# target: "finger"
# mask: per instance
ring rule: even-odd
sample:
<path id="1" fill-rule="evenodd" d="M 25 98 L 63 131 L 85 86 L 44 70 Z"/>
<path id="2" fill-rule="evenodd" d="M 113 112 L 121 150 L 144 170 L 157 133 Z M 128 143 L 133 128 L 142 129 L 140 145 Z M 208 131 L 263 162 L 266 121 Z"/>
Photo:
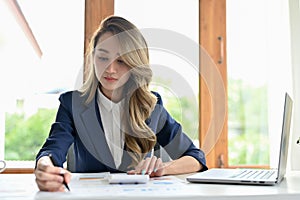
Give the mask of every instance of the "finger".
<path id="1" fill-rule="evenodd" d="M 48 191 L 48 187 L 47 189 L 45 185 L 46 183 L 47 182 L 43 181 L 37 179 L 35 180 L 38 186 L 39 190 L 44 191 Z"/>
<path id="2" fill-rule="evenodd" d="M 37 168 L 35 171 L 35 175 L 37 179 L 47 181 L 45 180 L 52 181 L 62 182 L 63 178 L 61 175 L 64 174 L 68 174 L 67 170 L 64 170 L 63 168 L 51 166 L 49 165 L 47 166 L 43 166 L 41 170 L 41 168 Z M 68 176 L 70 176 L 69 174 Z"/>
<path id="3" fill-rule="evenodd" d="M 149 158 L 149 157 L 145 159 L 142 167 L 141 168 L 141 172 L 139 172 L 143 175 L 147 173 L 145 172 L 148 172 L 148 168 L 152 158 Z"/>
<path id="4" fill-rule="evenodd" d="M 65 181 L 67 184 L 70 183 L 72 174 L 67 170 L 65 170 L 66 174 L 65 172 L 64 176 Z"/>
<path id="5" fill-rule="evenodd" d="M 141 160 L 143 161 L 139 161 L 141 162 L 139 163 L 138 164 L 135 168 L 134 170 L 136 174 L 137 173 L 140 174 L 142 169 L 144 165 L 145 160 Z"/>
<path id="6" fill-rule="evenodd" d="M 163 167 L 163 163 L 161 158 L 158 158 L 155 163 L 153 172 L 155 172 L 162 168 Z"/>
<path id="7" fill-rule="evenodd" d="M 35 175 L 37 180 L 46 181 L 53 181 L 57 182 L 62 183 L 64 178 L 59 174 L 48 173 L 43 171 L 37 171 L 39 170 L 35 171 Z"/>
<path id="8" fill-rule="evenodd" d="M 46 167 L 51 165 L 52 167 L 53 165 L 49 157 L 48 156 L 44 156 L 40 158 L 37 163 L 37 169 L 44 170 L 42 169 L 48 168 Z"/>
<path id="9" fill-rule="evenodd" d="M 127 174 L 136 174 L 136 171 L 134 170 L 129 170 L 131 171 L 127 171 Z"/>
<path id="10" fill-rule="evenodd" d="M 155 157 L 154 155 L 151 159 L 147 170 L 147 174 L 151 174 L 154 170 L 156 165 L 157 159 L 156 155 Z"/>
<path id="11" fill-rule="evenodd" d="M 51 192 L 65 192 L 66 190 L 65 186 L 63 185 L 61 185 L 61 187 L 53 189 L 54 190 L 48 190 Z"/>
<path id="12" fill-rule="evenodd" d="M 50 174 L 50 176 L 46 173 L 37 172 L 36 175 L 37 175 L 36 182 L 40 190 L 45 191 L 65 191 L 65 186 L 63 185 L 63 181 L 64 179 L 67 184 L 70 182 L 71 178 L 71 174 L 69 171 L 65 170 L 66 172 L 63 176 L 61 175 L 56 175 Z M 39 173 L 41 173 L 41 176 L 45 178 L 37 178 L 40 177 Z"/>
<path id="13" fill-rule="evenodd" d="M 161 159 L 159 158 L 156 163 L 156 165 L 155 169 L 151 175 L 150 176 L 152 177 L 157 176 L 157 177 L 165 175 L 166 171 L 165 171 L 167 166 L 171 165 L 173 163 L 171 162 L 167 163 L 163 163 Z"/>
<path id="14" fill-rule="evenodd" d="M 39 162 L 38 162 L 36 170 L 39 171 L 48 172 L 46 173 L 60 174 L 64 174 L 65 172 L 65 170 L 63 168 L 59 167 L 55 167 L 50 160 L 42 159 L 44 160 L 39 160 Z"/>
<path id="15" fill-rule="evenodd" d="M 139 169 L 143 167 L 142 166 L 144 165 L 145 160 L 141 160 L 135 168 L 135 169 Z"/>
<path id="16" fill-rule="evenodd" d="M 42 191 L 64 191 L 59 188 L 64 188 L 64 185 L 61 183 L 60 183 L 53 181 L 41 181 L 37 179 L 36 178 L 36 182 L 38 186 L 38 188 Z"/>

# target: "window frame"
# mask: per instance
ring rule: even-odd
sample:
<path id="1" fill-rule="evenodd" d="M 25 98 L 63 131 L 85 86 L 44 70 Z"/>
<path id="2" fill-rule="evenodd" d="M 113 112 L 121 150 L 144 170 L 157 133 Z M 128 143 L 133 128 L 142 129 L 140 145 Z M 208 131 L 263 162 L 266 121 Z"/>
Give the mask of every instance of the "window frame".
<path id="1" fill-rule="evenodd" d="M 227 76 L 226 53 L 226 0 L 199 0 L 199 38 L 200 44 L 207 52 L 216 64 L 221 75 L 224 86 L 227 94 Z M 88 47 L 88 44 L 93 32 L 97 27 L 100 21 L 106 17 L 114 14 L 114 0 L 85 0 L 85 22 L 84 53 Z M 206 154 L 207 164 L 209 168 L 216 167 L 226 167 L 233 168 L 238 166 L 228 166 L 228 138 L 227 95 L 225 98 L 225 119 L 221 133 L 217 139 L 216 137 L 216 143 L 212 149 Z M 203 77 L 199 73 L 199 117 L 199 145 L 202 149 L 204 140 L 208 128 L 210 124 L 210 117 L 212 114 L 211 101 L 211 97 L 209 93 L 208 88 Z M 13 163 L 2 173 L 33 173 L 34 168 L 30 167 L 14 167 Z M 263 168 L 269 168 L 269 166 L 247 166 L 242 167 Z M 22 166 L 22 161 L 17 161 L 15 166 Z M 87 73 L 88 69 L 84 69 L 84 77 Z M 200 52 L 200 58 L 203 56 Z M 219 62 L 221 57 L 222 62 Z"/>
<path id="2" fill-rule="evenodd" d="M 113 14 L 114 10 L 114 0 L 97 0 L 99 1 L 91 0 L 85 0 L 85 22 L 84 45 L 84 56 L 90 40 L 94 31 L 98 26 L 100 21 L 101 21 L 106 17 Z M 13 174 L 18 173 L 16 174 L 23 173 L 21 174 L 34 173 L 35 161 L 7 161 L 7 165 L 6 169 L 1 173 L 8 174 Z M 86 75 L 87 73 L 86 74 L 87 69 L 84 69 L 84 73 L 82 74 Z M 14 10 L 12 11 L 23 12 L 20 10 Z M 35 48 L 36 43 L 32 43 L 32 44 Z M 29 26 L 26 30 L 30 30 Z M 32 37 L 31 35 L 29 39 Z M 24 20 L 26 20 L 25 17 Z"/>
<path id="3" fill-rule="evenodd" d="M 227 69 L 226 56 L 226 0 L 199 0 L 199 12 L 200 10 L 199 23 L 200 33 L 199 37 L 200 45 L 207 53 L 215 64 L 221 76 L 223 84 L 223 88 L 225 89 L 225 94 L 227 94 L 227 74 L 226 67 Z M 204 78 L 210 78 L 210 82 L 217 78 L 214 74 L 209 74 L 209 77 L 203 77 L 200 73 L 199 79 L 200 88 L 199 94 L 200 104 L 199 109 L 200 116 L 199 121 L 200 127 L 199 131 L 200 147 L 204 146 L 205 137 L 210 126 L 210 121 L 213 114 L 213 110 L 221 109 L 225 110 L 223 127 L 215 139 L 214 136 L 209 136 L 211 140 L 215 140 L 215 146 L 208 152 L 206 152 L 207 164 L 209 168 L 216 167 L 228 167 L 228 148 L 227 107 L 227 96 L 225 96 L 225 102 L 218 104 L 212 105 L 211 92 L 215 94 L 223 93 L 217 90 L 221 89 L 217 87 L 209 89 Z M 204 66 L 204 60 L 208 59 L 204 57 L 203 52 L 200 56 L 200 71 L 201 73 L 201 66 Z M 216 131 L 220 130 L 213 130 Z"/>

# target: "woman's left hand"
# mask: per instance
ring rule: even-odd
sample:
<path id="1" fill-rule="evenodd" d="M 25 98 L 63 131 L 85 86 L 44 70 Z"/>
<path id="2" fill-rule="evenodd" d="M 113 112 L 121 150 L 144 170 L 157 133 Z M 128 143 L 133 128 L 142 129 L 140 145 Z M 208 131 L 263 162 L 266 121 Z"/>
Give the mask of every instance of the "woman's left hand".
<path id="1" fill-rule="evenodd" d="M 131 170 L 126 173 L 131 174 L 148 174 L 152 177 L 157 176 L 163 176 L 165 173 L 165 165 L 162 161 L 161 158 L 157 158 L 156 156 L 151 156 L 153 157 L 149 157 L 143 160 L 136 166 L 134 170 Z"/>

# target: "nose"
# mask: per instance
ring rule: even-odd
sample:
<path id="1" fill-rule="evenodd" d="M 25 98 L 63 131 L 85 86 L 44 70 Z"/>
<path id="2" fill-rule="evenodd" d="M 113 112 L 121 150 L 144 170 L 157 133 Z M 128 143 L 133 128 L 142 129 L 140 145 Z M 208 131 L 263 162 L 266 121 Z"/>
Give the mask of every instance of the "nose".
<path id="1" fill-rule="evenodd" d="M 117 67 L 116 61 L 114 61 L 108 65 L 105 71 L 108 73 L 116 73 Z"/>

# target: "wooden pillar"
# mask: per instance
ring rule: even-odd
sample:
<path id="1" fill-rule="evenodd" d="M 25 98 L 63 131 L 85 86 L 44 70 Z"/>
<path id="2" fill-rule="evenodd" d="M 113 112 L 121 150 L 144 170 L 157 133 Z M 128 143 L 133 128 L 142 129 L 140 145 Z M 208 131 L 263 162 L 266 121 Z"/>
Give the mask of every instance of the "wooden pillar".
<path id="1" fill-rule="evenodd" d="M 200 75 L 199 79 L 200 89 L 200 102 L 199 111 L 200 115 L 199 122 L 200 127 L 199 131 L 200 147 L 203 148 L 206 154 L 207 162 L 208 167 L 227 167 L 228 163 L 227 114 L 227 83 L 226 48 L 226 0 L 199 0 L 199 22 L 200 34 L 199 39 L 202 50 L 200 52 Z M 212 69 L 216 70 L 219 73 L 215 73 Z"/>
<path id="2" fill-rule="evenodd" d="M 114 0 L 85 0 L 85 27 L 84 48 L 84 55 L 85 53 L 91 38 L 94 32 L 98 27 L 102 20 L 108 16 L 113 15 L 114 13 Z M 83 73 L 86 74 L 86 72 Z"/>

